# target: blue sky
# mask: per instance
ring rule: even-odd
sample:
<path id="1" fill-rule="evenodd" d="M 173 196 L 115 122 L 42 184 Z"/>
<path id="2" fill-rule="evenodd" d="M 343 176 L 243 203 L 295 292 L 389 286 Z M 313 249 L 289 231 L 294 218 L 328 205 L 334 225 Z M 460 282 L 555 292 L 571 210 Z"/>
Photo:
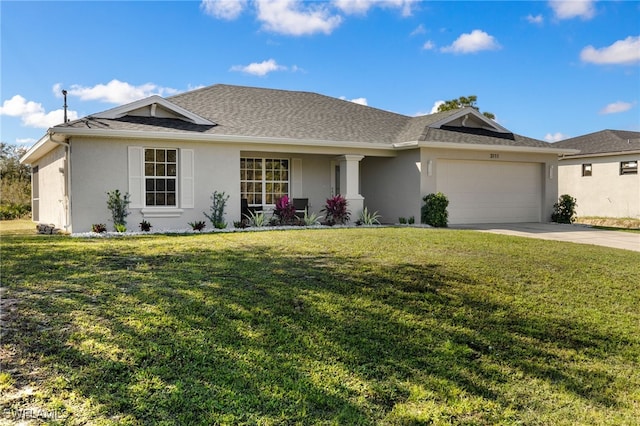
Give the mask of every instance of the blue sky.
<path id="1" fill-rule="evenodd" d="M 0 136 L 3 142 L 30 145 L 45 134 L 47 128 L 62 121 L 62 88 L 68 90 L 69 118 L 80 117 L 154 94 L 165 96 L 219 83 L 316 92 L 411 116 L 431 113 L 440 101 L 476 94 L 480 110 L 493 112 L 500 124 L 516 133 L 550 142 L 606 129 L 640 130 L 640 1 L 479 1 L 345 0 L 304 2 L 293 0 L 193 1 L 34 2 L 1 0 Z"/>

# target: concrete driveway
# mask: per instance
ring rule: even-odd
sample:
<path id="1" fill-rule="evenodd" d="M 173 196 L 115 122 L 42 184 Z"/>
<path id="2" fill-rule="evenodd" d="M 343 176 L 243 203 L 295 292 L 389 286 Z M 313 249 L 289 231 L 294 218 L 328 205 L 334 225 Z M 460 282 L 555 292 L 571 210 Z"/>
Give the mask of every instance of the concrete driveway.
<path id="1" fill-rule="evenodd" d="M 550 223 L 518 223 L 510 224 L 484 224 L 454 225 L 450 228 L 476 230 L 482 232 L 519 236 L 531 238 L 597 245 L 640 252 L 640 233 L 636 233 L 619 231 L 612 231 L 596 229 L 583 225 L 573 225 Z"/>

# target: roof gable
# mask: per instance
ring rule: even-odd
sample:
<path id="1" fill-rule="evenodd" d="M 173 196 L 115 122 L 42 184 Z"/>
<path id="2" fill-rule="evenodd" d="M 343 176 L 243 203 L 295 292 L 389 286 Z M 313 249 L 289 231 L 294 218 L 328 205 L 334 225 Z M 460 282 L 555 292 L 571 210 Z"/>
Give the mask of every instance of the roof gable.
<path id="1" fill-rule="evenodd" d="M 127 104 L 93 115 L 90 117 L 101 119 L 118 119 L 129 116 L 132 117 L 145 117 L 169 119 L 177 119 L 200 125 L 215 125 L 215 123 L 161 97 L 156 95 L 155 95 Z"/>
<path id="2" fill-rule="evenodd" d="M 491 132 L 502 133 L 511 133 L 511 132 L 493 120 L 486 117 L 473 107 L 467 107 L 455 110 L 450 114 L 430 124 L 429 127 L 436 128 L 442 128 L 443 126 L 452 127 L 457 127 L 483 129 Z"/>

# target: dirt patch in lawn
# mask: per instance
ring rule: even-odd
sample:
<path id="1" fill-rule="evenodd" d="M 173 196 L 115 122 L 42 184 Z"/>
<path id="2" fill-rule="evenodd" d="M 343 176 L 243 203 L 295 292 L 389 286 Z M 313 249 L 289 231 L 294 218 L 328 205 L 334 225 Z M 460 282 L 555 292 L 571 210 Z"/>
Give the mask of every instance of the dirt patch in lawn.
<path id="1" fill-rule="evenodd" d="M 585 224 L 595 226 L 618 228 L 631 229 L 640 229 L 640 219 L 628 218 L 616 218 L 594 217 L 578 217 L 575 223 Z"/>

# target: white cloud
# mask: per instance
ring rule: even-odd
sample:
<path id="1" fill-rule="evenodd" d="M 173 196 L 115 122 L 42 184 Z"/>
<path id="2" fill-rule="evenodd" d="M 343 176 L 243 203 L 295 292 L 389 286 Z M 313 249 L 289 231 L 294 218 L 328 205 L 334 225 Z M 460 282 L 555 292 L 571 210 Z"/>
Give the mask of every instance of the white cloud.
<path id="1" fill-rule="evenodd" d="M 598 64 L 630 64 L 640 61 L 640 36 L 630 36 L 623 40 L 619 40 L 609 46 L 598 49 L 592 46 L 588 46 L 583 49 L 580 54 L 582 61 Z"/>
<path id="2" fill-rule="evenodd" d="M 237 71 L 249 74 L 260 76 L 264 76 L 269 73 L 275 71 L 282 71 L 287 70 L 286 66 L 279 65 L 274 59 L 270 59 L 257 63 L 255 62 L 245 66 L 241 65 L 236 65 L 231 67 L 230 71 Z M 296 70 L 298 69 L 296 66 Z"/>
<path id="3" fill-rule="evenodd" d="M 82 101 L 98 101 L 116 104 L 124 104 L 155 95 L 165 96 L 180 93 L 177 89 L 162 87 L 152 83 L 147 83 L 142 85 L 136 86 L 115 79 L 106 84 L 98 84 L 92 87 L 87 87 L 75 84 L 68 89 L 68 95 L 79 97 Z M 60 83 L 54 86 L 54 92 L 59 96 Z"/>
<path id="4" fill-rule="evenodd" d="M 553 10 L 557 19 L 570 19 L 579 17 L 585 20 L 591 19 L 595 14 L 595 10 L 594 6 L 595 0 L 550 0 L 549 5 Z"/>
<path id="5" fill-rule="evenodd" d="M 338 99 L 344 100 L 358 104 L 366 106 L 368 106 L 368 102 L 366 98 L 363 97 L 351 99 L 348 99 L 344 96 L 342 96 Z"/>
<path id="6" fill-rule="evenodd" d="M 370 0 L 335 0 L 334 3 L 335 6 L 342 11 L 347 14 L 352 14 L 361 15 L 366 14 L 368 10 L 372 7 L 374 3 Z"/>
<path id="7" fill-rule="evenodd" d="M 331 13 L 325 3 L 303 3 L 293 0 L 257 0 L 258 18 L 263 24 L 264 29 L 278 33 L 297 36 L 319 33 L 329 34 L 342 23 L 342 17 Z"/>
<path id="8" fill-rule="evenodd" d="M 496 50 L 502 48 L 500 46 L 494 37 L 481 30 L 476 29 L 470 33 L 461 35 L 449 46 L 441 48 L 441 52 L 462 53 L 473 53 L 484 50 Z"/>
<path id="9" fill-rule="evenodd" d="M 5 100 L 0 108 L 0 115 L 7 115 L 13 117 L 20 117 L 26 115 L 30 115 L 45 111 L 41 104 L 32 101 L 28 101 L 23 97 L 19 95 L 14 95 L 10 100 Z"/>
<path id="10" fill-rule="evenodd" d="M 541 14 L 534 16 L 530 14 L 526 17 L 526 18 L 529 23 L 536 24 L 542 24 L 544 21 L 544 19 L 542 15 Z"/>
<path id="11" fill-rule="evenodd" d="M 188 84 L 187 89 L 188 91 L 192 91 L 200 89 L 206 87 L 205 85 L 196 85 Z"/>
<path id="12" fill-rule="evenodd" d="M 19 117 L 25 126 L 37 128 L 48 128 L 64 122 L 64 113 L 63 109 L 54 110 L 47 113 L 42 104 L 27 100 L 20 95 L 14 95 L 10 100 L 5 100 L 0 108 L 0 115 L 5 115 L 13 117 Z M 67 110 L 67 119 L 74 120 L 78 118 L 77 112 L 72 110 Z"/>
<path id="13" fill-rule="evenodd" d="M 405 17 L 411 16 L 412 14 L 413 5 L 418 3 L 419 0 L 381 0 L 374 3 L 382 7 L 393 8 L 397 8 L 401 9 L 402 16 Z"/>
<path id="14" fill-rule="evenodd" d="M 18 138 L 14 141 L 19 145 L 31 145 L 38 141 L 36 140 L 38 139 L 28 138 Z"/>
<path id="15" fill-rule="evenodd" d="M 238 18 L 245 8 L 247 4 L 247 0 L 202 0 L 200 6 L 205 13 L 218 19 L 231 20 Z"/>
<path id="16" fill-rule="evenodd" d="M 421 24 L 417 27 L 411 32 L 410 36 L 414 36 L 422 34 L 425 34 L 427 31 L 423 24 Z"/>
<path id="17" fill-rule="evenodd" d="M 605 106 L 599 113 L 604 115 L 607 114 L 613 114 L 618 113 L 625 112 L 631 109 L 634 105 L 634 103 L 625 102 L 621 101 L 616 101 L 618 102 L 611 103 Z"/>
<path id="18" fill-rule="evenodd" d="M 250 5 L 257 15 L 257 20 L 261 23 L 264 30 L 287 35 L 299 36 L 319 33 L 330 34 L 343 22 L 343 15 L 365 15 L 370 9 L 375 7 L 400 10 L 403 17 L 411 16 L 413 7 L 420 0 L 341 0 L 323 1 L 287 0 L 201 0 L 200 7 L 204 13 L 218 19 L 231 20 L 237 19 Z"/>
<path id="19" fill-rule="evenodd" d="M 440 105 L 445 103 L 444 101 L 440 100 L 434 102 L 434 104 L 429 112 L 424 111 L 420 111 L 412 115 L 415 117 L 433 114 L 438 112 L 438 108 Z"/>
<path id="20" fill-rule="evenodd" d="M 559 132 L 555 132 L 557 133 L 547 133 L 544 138 L 547 142 L 557 142 L 568 138 L 569 136 Z"/>
<path id="21" fill-rule="evenodd" d="M 432 50 L 436 47 L 434 43 L 430 40 L 429 40 L 425 42 L 422 47 L 423 50 Z"/>
<path id="22" fill-rule="evenodd" d="M 441 100 L 438 100 L 434 102 L 434 104 L 431 109 L 430 114 L 432 114 L 438 112 L 438 108 L 441 107 L 439 106 L 445 104 L 445 101 Z"/>
<path id="23" fill-rule="evenodd" d="M 351 102 L 362 105 L 367 106 L 368 104 L 367 99 L 363 97 L 359 98 L 351 99 L 350 102 Z"/>

